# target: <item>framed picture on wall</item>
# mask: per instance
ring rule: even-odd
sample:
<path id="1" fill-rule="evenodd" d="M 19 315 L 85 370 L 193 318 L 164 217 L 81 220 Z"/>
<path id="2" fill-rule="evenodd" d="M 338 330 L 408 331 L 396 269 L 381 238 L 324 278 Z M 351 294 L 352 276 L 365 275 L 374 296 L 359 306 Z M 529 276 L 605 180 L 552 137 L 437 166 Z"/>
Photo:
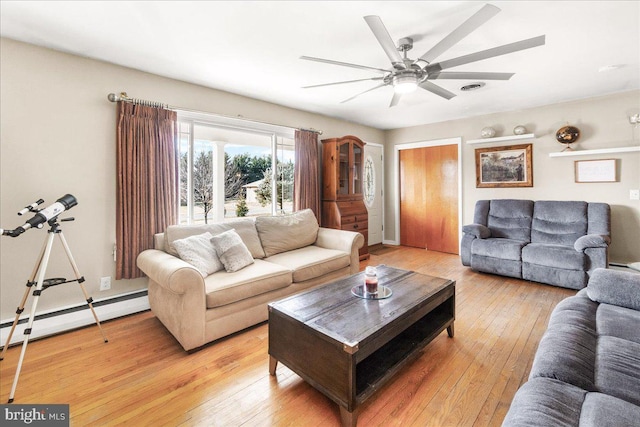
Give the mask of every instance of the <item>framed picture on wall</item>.
<path id="1" fill-rule="evenodd" d="M 476 177 L 476 188 L 523 187 L 533 187 L 532 144 L 524 144 L 518 145 L 475 149 Z"/>
<path id="2" fill-rule="evenodd" d="M 604 159 L 602 160 L 591 160 L 575 161 L 575 183 L 581 183 L 610 182 L 616 182 L 616 159 Z"/>

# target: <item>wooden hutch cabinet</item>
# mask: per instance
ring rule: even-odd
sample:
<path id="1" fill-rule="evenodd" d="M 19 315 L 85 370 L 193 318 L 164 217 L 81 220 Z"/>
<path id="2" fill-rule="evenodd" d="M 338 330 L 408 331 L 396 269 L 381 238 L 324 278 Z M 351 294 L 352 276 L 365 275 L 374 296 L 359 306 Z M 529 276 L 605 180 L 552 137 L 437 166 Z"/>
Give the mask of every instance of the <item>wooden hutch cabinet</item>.
<path id="1" fill-rule="evenodd" d="M 322 140 L 323 155 L 323 181 L 321 225 L 324 227 L 359 232 L 364 236 L 365 241 L 364 245 L 360 250 L 360 260 L 369 259 L 368 246 L 368 213 L 363 198 L 364 173 L 363 169 L 364 159 L 364 147 L 365 143 L 355 136 L 345 136 L 345 137 Z"/>

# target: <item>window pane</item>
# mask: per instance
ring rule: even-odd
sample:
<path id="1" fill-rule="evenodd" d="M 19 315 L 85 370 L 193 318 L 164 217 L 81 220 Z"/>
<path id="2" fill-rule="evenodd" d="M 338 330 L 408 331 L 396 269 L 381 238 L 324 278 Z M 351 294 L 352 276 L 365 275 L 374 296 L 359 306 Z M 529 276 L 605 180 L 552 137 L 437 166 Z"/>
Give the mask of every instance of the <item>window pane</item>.
<path id="1" fill-rule="evenodd" d="M 225 144 L 225 218 L 248 216 L 271 215 L 271 190 L 270 186 L 271 155 L 271 138 L 268 137 L 269 146 L 256 146 L 237 144 Z"/>
<path id="2" fill-rule="evenodd" d="M 180 169 L 179 173 L 180 179 L 180 224 L 199 224 L 211 221 L 215 215 L 214 209 L 216 205 L 215 192 L 213 187 L 215 167 L 215 143 L 202 135 L 201 127 L 194 125 L 189 122 L 180 122 Z M 193 128 L 193 135 L 190 133 Z"/>
<path id="3" fill-rule="evenodd" d="M 180 224 L 189 224 L 208 223 L 241 216 L 270 215 L 274 212 L 293 212 L 293 179 L 294 141 L 291 137 L 277 136 L 257 130 L 232 128 L 203 121 L 194 122 L 188 119 L 179 120 L 180 170 Z M 275 173 L 273 160 L 275 152 Z M 274 198 L 274 188 L 278 192 Z"/>
<path id="4" fill-rule="evenodd" d="M 286 138 L 278 138 L 277 151 L 277 189 L 278 195 L 276 207 L 276 213 L 280 214 L 293 213 L 294 171 L 294 163 L 295 159 L 294 146 L 294 140 Z"/>
<path id="5" fill-rule="evenodd" d="M 193 185 L 193 223 L 208 223 L 209 219 L 213 217 L 212 212 L 215 203 L 213 187 L 213 176 L 214 172 L 213 155 L 213 145 L 210 141 L 196 140 L 194 142 L 192 175 Z"/>

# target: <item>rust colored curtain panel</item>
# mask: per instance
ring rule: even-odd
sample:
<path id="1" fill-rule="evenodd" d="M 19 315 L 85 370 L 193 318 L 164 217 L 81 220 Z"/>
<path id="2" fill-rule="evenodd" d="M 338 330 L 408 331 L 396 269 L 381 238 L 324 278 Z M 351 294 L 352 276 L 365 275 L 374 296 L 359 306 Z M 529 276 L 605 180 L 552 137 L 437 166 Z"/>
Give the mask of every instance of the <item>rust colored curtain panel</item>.
<path id="1" fill-rule="evenodd" d="M 319 222 L 320 214 L 320 189 L 318 159 L 318 140 L 316 132 L 300 130 L 295 130 L 295 154 L 294 177 L 294 211 L 310 208 L 313 211 Z"/>
<path id="2" fill-rule="evenodd" d="M 120 101 L 118 105 L 117 132 L 117 188 L 116 211 L 116 279 L 130 279 L 144 276 L 136 265 L 136 259 L 139 253 L 146 249 L 153 247 L 153 235 L 164 231 L 167 226 L 177 222 L 178 214 L 178 157 L 176 148 L 177 132 L 177 113 L 170 110 Z"/>

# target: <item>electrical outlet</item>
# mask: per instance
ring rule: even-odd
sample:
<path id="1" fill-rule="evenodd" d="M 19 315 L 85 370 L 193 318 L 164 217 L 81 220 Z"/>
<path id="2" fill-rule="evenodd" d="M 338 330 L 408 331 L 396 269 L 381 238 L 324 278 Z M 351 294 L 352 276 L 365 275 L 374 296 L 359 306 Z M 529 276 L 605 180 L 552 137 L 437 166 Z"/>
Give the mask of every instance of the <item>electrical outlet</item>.
<path id="1" fill-rule="evenodd" d="M 100 291 L 105 291 L 111 289 L 111 278 L 110 276 L 108 277 L 102 277 L 100 280 Z"/>
<path id="2" fill-rule="evenodd" d="M 630 191 L 630 200 L 640 200 L 640 189 L 633 189 L 631 190 Z"/>

